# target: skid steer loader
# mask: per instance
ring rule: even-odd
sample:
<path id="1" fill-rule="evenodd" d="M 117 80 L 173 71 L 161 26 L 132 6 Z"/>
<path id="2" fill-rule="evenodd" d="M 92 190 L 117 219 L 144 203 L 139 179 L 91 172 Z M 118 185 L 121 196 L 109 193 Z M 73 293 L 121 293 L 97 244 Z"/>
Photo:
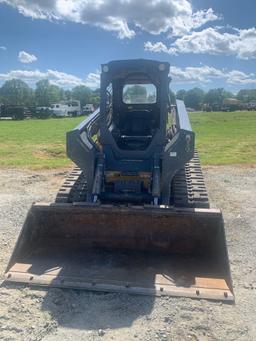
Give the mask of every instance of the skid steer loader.
<path id="1" fill-rule="evenodd" d="M 77 166 L 66 179 L 58 194 L 54 203 L 34 203 L 29 211 L 6 271 L 6 281 L 20 282 L 36 285 L 156 295 L 181 296 L 234 301 L 222 214 L 219 210 L 210 208 L 199 159 L 194 147 L 195 137 L 183 102 L 178 100 L 172 107 L 169 100 L 169 63 L 148 60 L 122 60 L 102 65 L 100 107 L 73 130 L 67 133 L 67 155 Z"/>

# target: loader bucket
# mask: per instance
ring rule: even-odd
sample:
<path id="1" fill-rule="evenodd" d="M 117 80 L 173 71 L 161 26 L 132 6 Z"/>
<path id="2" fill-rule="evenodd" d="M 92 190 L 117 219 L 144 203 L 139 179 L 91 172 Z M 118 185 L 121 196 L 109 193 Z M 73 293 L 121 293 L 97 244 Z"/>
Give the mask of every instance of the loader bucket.
<path id="1" fill-rule="evenodd" d="M 219 210 L 211 209 L 175 209 L 168 207 L 137 206 L 119 207 L 110 205 L 84 204 L 38 204 L 31 206 L 5 274 L 6 281 L 28 283 L 32 285 L 87 289 L 91 290 L 125 292 L 141 294 L 181 296 L 229 301 L 234 301 L 231 281 L 222 214 Z"/>

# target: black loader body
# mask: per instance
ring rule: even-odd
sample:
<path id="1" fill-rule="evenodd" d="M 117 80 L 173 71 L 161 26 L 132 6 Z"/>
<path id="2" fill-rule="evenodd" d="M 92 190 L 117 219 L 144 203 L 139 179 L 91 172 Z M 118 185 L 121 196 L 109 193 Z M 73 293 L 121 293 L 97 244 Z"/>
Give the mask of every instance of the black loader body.
<path id="1" fill-rule="evenodd" d="M 210 208 L 198 155 L 195 149 L 195 138 L 184 103 L 178 100 L 171 106 L 169 100 L 169 63 L 140 59 L 134 60 L 115 61 L 102 65 L 100 107 L 73 130 L 67 133 L 67 155 L 78 166 L 70 173 L 57 195 L 55 203 L 35 203 L 30 209 L 6 271 L 6 280 L 37 285 L 156 295 L 168 295 L 234 301 L 222 214 L 220 210 Z"/>
<path id="2" fill-rule="evenodd" d="M 101 95 L 100 110 L 86 120 L 73 131 L 67 134 L 67 154 L 85 172 L 87 179 L 88 201 L 112 201 L 164 204 L 170 204 L 171 181 L 177 171 L 183 167 L 194 155 L 194 137 L 185 107 L 182 101 L 178 101 L 172 113 L 170 113 L 169 90 L 169 64 L 149 60 L 133 60 L 131 61 L 116 61 L 102 66 L 101 81 Z M 167 135 L 168 119 L 173 119 L 170 130 Z M 98 138 L 97 143 L 92 139 L 96 132 L 97 131 Z"/>

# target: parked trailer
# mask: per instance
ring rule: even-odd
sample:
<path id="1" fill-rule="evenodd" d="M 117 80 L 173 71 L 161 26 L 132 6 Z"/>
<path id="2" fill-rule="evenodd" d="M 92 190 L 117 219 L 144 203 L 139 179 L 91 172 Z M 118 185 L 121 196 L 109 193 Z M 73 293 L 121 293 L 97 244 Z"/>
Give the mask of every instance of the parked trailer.
<path id="1" fill-rule="evenodd" d="M 72 101 L 67 101 L 53 104 L 51 107 L 53 113 L 52 114 L 53 116 L 58 117 L 62 117 L 79 116 L 82 114 L 81 109 L 80 101 L 74 100 L 70 100 Z"/>

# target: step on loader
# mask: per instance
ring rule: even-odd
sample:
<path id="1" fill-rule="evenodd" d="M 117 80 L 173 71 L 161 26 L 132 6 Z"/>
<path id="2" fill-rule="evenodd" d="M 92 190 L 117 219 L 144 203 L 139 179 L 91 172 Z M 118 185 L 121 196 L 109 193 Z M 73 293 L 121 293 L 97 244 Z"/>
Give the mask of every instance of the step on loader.
<path id="1" fill-rule="evenodd" d="M 100 96 L 100 107 L 73 130 L 67 133 L 67 155 L 77 165 L 64 182 L 57 195 L 55 203 L 34 203 L 29 211 L 6 271 L 6 281 L 26 283 L 33 285 L 133 293 L 151 295 L 166 295 L 234 301 L 222 213 L 217 209 L 210 208 L 198 155 L 195 149 L 195 138 L 184 103 L 178 99 L 172 106 L 169 99 L 169 63 L 140 59 L 134 60 L 113 61 L 102 65 Z"/>

